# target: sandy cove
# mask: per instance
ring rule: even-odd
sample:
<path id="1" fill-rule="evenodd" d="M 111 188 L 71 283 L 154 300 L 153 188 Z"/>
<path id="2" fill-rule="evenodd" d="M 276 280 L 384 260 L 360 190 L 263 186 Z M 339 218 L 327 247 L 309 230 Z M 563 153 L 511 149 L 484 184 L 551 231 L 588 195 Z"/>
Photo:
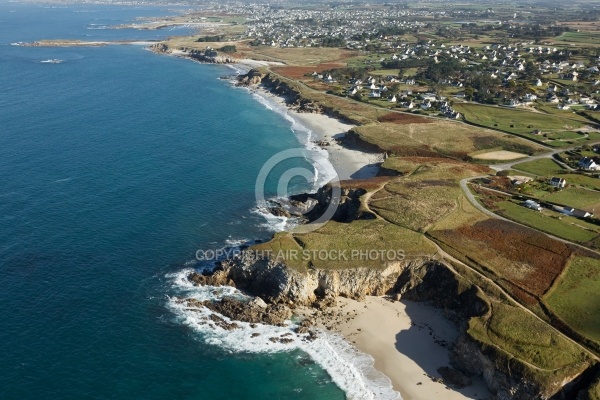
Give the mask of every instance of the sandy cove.
<path id="1" fill-rule="evenodd" d="M 383 154 L 375 154 L 347 148 L 341 145 L 336 141 L 346 136 L 344 135 L 355 126 L 340 121 L 336 119 L 323 114 L 313 113 L 302 113 L 294 111 L 288 111 L 291 115 L 314 133 L 316 142 L 325 142 L 330 144 L 324 147 L 329 154 L 329 159 L 337 172 L 340 180 L 355 179 L 363 179 L 376 176 L 383 158 Z"/>
<path id="2" fill-rule="evenodd" d="M 408 301 L 392 301 L 382 297 L 367 296 L 362 302 L 338 297 L 336 306 L 320 313 L 308 308 L 302 309 L 301 314 L 313 317 L 320 328 L 340 334 L 360 351 L 373 357 L 374 361 L 374 368 L 389 377 L 395 390 L 399 392 L 404 400 L 446 400 L 487 399 L 491 396 L 482 379 L 477 377 L 470 386 L 462 389 L 450 388 L 440 381 L 441 376 L 436 369 L 449 365 L 449 346 L 456 338 L 458 334 L 456 327 L 442 316 L 439 310 L 425 304 Z"/>
<path id="3" fill-rule="evenodd" d="M 449 400 L 486 399 L 491 396 L 482 378 L 475 378 L 470 386 L 459 390 L 448 387 L 437 380 L 442 377 L 436 369 L 449 365 L 449 353 L 448 344 L 453 343 L 458 334 L 456 327 L 442 316 L 438 310 L 424 304 L 406 301 L 393 302 L 381 297 L 368 296 L 363 302 L 339 297 L 335 308 L 325 310 L 323 314 L 316 313 L 314 309 L 303 309 L 301 314 L 315 316 L 318 327 L 340 334 L 360 351 L 373 357 L 375 369 L 389 377 L 395 390 L 399 392 L 404 400 Z M 374 154 L 346 148 L 335 142 L 354 126 L 323 114 L 315 113 L 303 113 L 287 108 L 282 98 L 262 90 L 261 95 L 286 108 L 289 115 L 313 132 L 315 141 L 325 141 L 331 144 L 324 147 L 329 153 L 330 160 L 341 179 L 361 179 L 376 176 L 383 154 Z"/>
<path id="4" fill-rule="evenodd" d="M 369 153 L 354 149 L 350 149 L 339 144 L 338 140 L 344 137 L 349 130 L 355 127 L 354 125 L 342 122 L 337 119 L 324 114 L 300 112 L 289 108 L 285 103 L 284 99 L 265 90 L 258 89 L 257 93 L 283 108 L 285 108 L 288 115 L 312 132 L 312 136 L 311 140 L 316 143 L 328 143 L 328 145 L 321 147 L 328 152 L 330 161 L 337 173 L 340 180 L 357 179 L 364 179 L 376 176 L 379 170 L 379 166 L 383 161 L 383 154 L 373 153 Z"/>

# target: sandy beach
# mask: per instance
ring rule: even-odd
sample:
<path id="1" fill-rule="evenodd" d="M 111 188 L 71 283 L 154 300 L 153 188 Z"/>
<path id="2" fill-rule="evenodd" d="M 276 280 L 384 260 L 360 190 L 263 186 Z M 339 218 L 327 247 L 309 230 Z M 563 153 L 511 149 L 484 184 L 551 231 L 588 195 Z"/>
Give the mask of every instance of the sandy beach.
<path id="1" fill-rule="evenodd" d="M 442 383 L 438 368 L 449 366 L 449 348 L 458 335 L 456 327 L 444 318 L 438 310 L 424 304 L 406 301 L 393 302 L 381 297 L 368 297 L 362 302 L 338 297 L 336 307 L 316 316 L 315 309 L 302 309 L 301 314 L 315 316 L 318 326 L 341 335 L 361 352 L 373 356 L 375 369 L 389 377 L 395 390 L 401 394 L 403 400 L 447 400 L 486 399 L 491 396 L 482 379 L 476 378 L 470 386 L 459 390 L 451 388 Z M 257 90 L 260 95 L 279 106 L 287 109 L 287 114 L 313 132 L 313 141 L 329 143 L 324 148 L 328 152 L 330 160 L 341 180 L 370 178 L 377 174 L 384 155 L 364 152 L 341 146 L 335 139 L 339 139 L 355 126 L 323 114 L 298 112 L 287 107 L 283 99 L 264 90 Z"/>
<path id="2" fill-rule="evenodd" d="M 354 125 L 344 123 L 336 119 L 323 114 L 311 113 L 301 113 L 294 111 L 289 111 L 290 114 L 308 128 L 315 134 L 315 140 L 329 143 L 329 145 L 324 147 L 328 152 L 330 161 L 338 173 L 340 180 L 355 179 L 362 179 L 376 176 L 379 169 L 379 165 L 383 160 L 383 155 L 363 152 L 358 150 L 349 149 L 337 143 L 337 139 L 341 139 Z"/>
<path id="3" fill-rule="evenodd" d="M 371 355 L 374 359 L 374 367 L 391 379 L 394 389 L 399 392 L 404 400 L 445 400 L 486 399 L 491 396 L 481 378 L 473 379 L 473 384 L 460 390 L 449 388 L 443 383 L 433 380 L 442 377 L 436 370 L 444 366 L 449 366 L 449 354 L 448 345 L 454 341 L 457 336 L 457 329 L 441 315 L 439 310 L 425 304 L 407 301 L 390 301 L 382 297 L 368 297 L 362 302 L 338 297 L 338 304 L 334 309 L 317 318 L 317 323 L 325 329 L 339 333 L 362 352 Z"/>
<path id="4" fill-rule="evenodd" d="M 356 125 L 344 123 L 337 119 L 324 114 L 314 113 L 305 113 L 296 111 L 287 107 L 283 98 L 276 96 L 265 90 L 257 91 L 263 96 L 287 110 L 287 114 L 312 132 L 313 136 L 312 141 L 317 142 L 325 142 L 329 145 L 321 147 L 329 153 L 329 160 L 335 169 L 340 180 L 357 179 L 364 179 L 376 176 L 379 170 L 379 166 L 383 161 L 383 154 L 373 153 L 369 153 L 354 149 L 350 149 L 339 144 L 337 140 L 343 138 L 346 133 Z"/>

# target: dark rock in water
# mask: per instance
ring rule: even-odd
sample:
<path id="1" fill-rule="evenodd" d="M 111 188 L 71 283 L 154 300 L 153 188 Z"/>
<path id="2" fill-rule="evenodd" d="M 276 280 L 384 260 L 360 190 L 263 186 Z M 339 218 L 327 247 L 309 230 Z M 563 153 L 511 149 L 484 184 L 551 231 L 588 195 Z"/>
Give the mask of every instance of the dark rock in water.
<path id="1" fill-rule="evenodd" d="M 271 207 L 268 209 L 271 214 L 278 217 L 283 217 L 287 218 L 291 217 L 291 214 L 286 210 L 282 207 L 278 206 L 276 207 Z"/>
<path id="2" fill-rule="evenodd" d="M 306 340 L 313 341 L 318 337 L 317 333 L 313 330 L 311 330 L 307 333 L 309 334 Z"/>
<path id="3" fill-rule="evenodd" d="M 235 287 L 235 283 L 228 277 L 228 273 L 221 268 L 217 268 L 211 272 L 206 272 L 200 273 L 194 272 L 190 273 L 187 277 L 190 282 L 197 286 L 230 286 Z"/>
<path id="4" fill-rule="evenodd" d="M 232 320 L 255 324 L 259 323 L 282 326 L 286 320 L 290 318 L 292 314 L 290 309 L 284 305 L 280 304 L 274 305 L 267 305 L 262 299 L 258 298 L 250 302 L 246 302 L 231 298 L 226 298 L 214 302 L 210 301 L 200 302 L 193 299 L 186 299 L 188 306 L 203 306 L 217 313 L 225 316 Z"/>
<path id="5" fill-rule="evenodd" d="M 441 367 L 437 370 L 442 377 L 445 384 L 459 389 L 466 387 L 471 385 L 472 383 L 471 379 L 459 371 L 453 368 L 449 367 Z"/>
<path id="6" fill-rule="evenodd" d="M 251 334 L 251 338 L 253 338 L 257 337 L 261 335 L 261 334 L 256 332 Z"/>
<path id="7" fill-rule="evenodd" d="M 315 364 L 315 361 L 308 357 L 304 358 L 300 358 L 297 363 L 301 366 L 305 367 L 307 366 L 311 366 Z"/>
<path id="8" fill-rule="evenodd" d="M 240 328 L 238 324 L 234 323 L 230 323 L 225 320 L 221 317 L 215 314 L 211 314 L 209 318 L 211 318 L 209 319 L 215 323 L 215 324 L 223 329 L 230 331 L 231 330 Z"/>

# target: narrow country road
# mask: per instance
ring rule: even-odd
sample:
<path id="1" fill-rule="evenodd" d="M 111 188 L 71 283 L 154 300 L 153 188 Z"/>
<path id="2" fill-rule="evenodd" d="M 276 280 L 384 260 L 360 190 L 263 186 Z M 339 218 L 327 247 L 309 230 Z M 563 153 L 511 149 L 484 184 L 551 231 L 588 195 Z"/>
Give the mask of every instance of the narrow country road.
<path id="1" fill-rule="evenodd" d="M 489 210 L 480 204 L 468 187 L 468 185 L 472 180 L 486 177 L 488 176 L 476 176 L 478 177 L 465 178 L 460 181 L 460 185 L 463 192 L 471 204 L 479 211 L 491 217 L 496 219 L 513 223 L 529 229 L 534 230 L 560 242 L 574 246 L 585 251 L 594 253 L 600 257 L 600 252 L 562 238 L 541 231 L 537 229 L 501 216 Z M 496 190 L 493 191 L 509 196 L 513 196 L 513 194 L 508 193 Z"/>

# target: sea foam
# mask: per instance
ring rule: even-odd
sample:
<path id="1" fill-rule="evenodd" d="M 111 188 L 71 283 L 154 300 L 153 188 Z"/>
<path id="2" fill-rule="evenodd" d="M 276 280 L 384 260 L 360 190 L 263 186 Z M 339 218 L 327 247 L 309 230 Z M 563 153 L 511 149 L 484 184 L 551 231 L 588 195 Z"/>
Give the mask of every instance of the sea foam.
<path id="1" fill-rule="evenodd" d="M 204 342 L 235 353 L 259 353 L 288 352 L 298 349 L 305 352 L 329 374 L 334 383 L 342 389 L 350 400 L 401 400 L 400 394 L 394 391 L 390 379 L 373 368 L 373 358 L 360 352 L 339 335 L 318 330 L 318 337 L 310 342 L 305 335 L 294 333 L 295 324 L 290 320 L 283 327 L 232 321 L 228 318 L 220 315 L 226 322 L 235 322 L 239 327 L 238 329 L 226 330 L 212 323 L 209 316 L 215 312 L 203 307 L 189 307 L 180 299 L 191 298 L 201 301 L 212 300 L 228 297 L 250 300 L 251 298 L 232 287 L 195 286 L 186 278 L 194 269 L 188 268 L 166 276 L 172 287 L 174 294 L 167 299 L 167 306 L 174 313 L 176 320 L 199 334 Z M 270 338 L 285 338 L 291 340 L 287 343 L 274 342 Z"/>

